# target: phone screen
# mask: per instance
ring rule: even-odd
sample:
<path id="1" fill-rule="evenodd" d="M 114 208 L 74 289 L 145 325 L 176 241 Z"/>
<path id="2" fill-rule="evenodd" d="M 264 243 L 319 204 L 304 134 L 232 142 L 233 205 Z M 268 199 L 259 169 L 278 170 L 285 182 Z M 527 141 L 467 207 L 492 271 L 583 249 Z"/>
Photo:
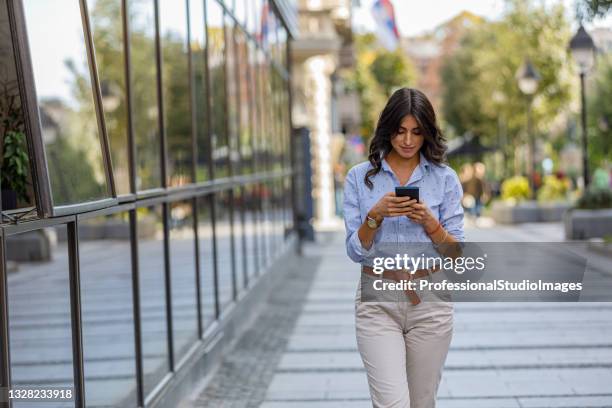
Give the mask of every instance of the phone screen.
<path id="1" fill-rule="evenodd" d="M 403 197 L 407 196 L 416 199 L 418 202 L 419 198 L 419 188 L 417 187 L 395 187 L 395 192 L 396 196 Z"/>

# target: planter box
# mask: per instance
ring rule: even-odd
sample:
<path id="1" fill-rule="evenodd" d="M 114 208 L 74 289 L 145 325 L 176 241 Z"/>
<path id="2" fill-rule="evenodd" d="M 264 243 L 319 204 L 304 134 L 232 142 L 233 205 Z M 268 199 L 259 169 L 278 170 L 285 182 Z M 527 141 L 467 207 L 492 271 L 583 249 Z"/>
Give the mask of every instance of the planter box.
<path id="1" fill-rule="evenodd" d="M 130 227 L 129 222 L 117 219 L 110 219 L 97 224 L 83 222 L 79 226 L 79 240 L 129 240 L 130 234 Z M 148 218 L 141 218 L 138 222 L 138 234 L 140 238 L 150 238 L 154 237 L 156 230 L 155 220 Z M 63 241 L 67 240 L 67 232 L 66 228 L 57 228 L 58 240 Z"/>
<path id="2" fill-rule="evenodd" d="M 539 205 L 539 221 L 544 222 L 558 222 L 563 220 L 564 215 L 572 206 L 568 203 L 562 203 L 545 203 Z"/>
<path id="3" fill-rule="evenodd" d="M 612 242 L 604 242 L 604 240 L 600 238 L 593 238 L 588 241 L 587 247 L 589 250 L 612 258 Z"/>
<path id="4" fill-rule="evenodd" d="M 506 224 L 512 224 L 530 222 L 554 222 L 561 221 L 565 212 L 571 207 L 568 203 L 551 203 L 541 204 L 536 201 L 527 201 L 521 202 L 515 205 L 511 205 L 502 201 L 497 201 L 492 204 L 491 211 L 491 216 L 497 223 Z"/>
<path id="5" fill-rule="evenodd" d="M 37 230 L 23 233 L 13 236 L 6 240 L 7 252 L 7 260 L 18 262 L 47 261 L 51 260 L 52 249 L 53 241 L 48 232 L 44 230 Z"/>
<path id="6" fill-rule="evenodd" d="M 567 211 L 564 218 L 565 234 L 566 239 L 576 239 L 580 240 L 592 238 L 599 238 L 612 233 L 612 209 L 598 209 L 594 210 L 578 209 L 572 209 Z"/>

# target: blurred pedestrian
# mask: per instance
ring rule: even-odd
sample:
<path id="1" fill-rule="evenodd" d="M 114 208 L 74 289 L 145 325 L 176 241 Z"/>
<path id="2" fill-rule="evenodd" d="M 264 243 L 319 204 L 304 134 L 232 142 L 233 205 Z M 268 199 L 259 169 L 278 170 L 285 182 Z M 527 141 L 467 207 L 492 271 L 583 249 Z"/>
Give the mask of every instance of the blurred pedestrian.
<path id="1" fill-rule="evenodd" d="M 480 217 L 483 204 L 483 200 L 485 195 L 485 179 L 484 181 L 485 165 L 479 162 L 472 165 L 472 169 L 469 173 L 469 178 L 463 183 L 464 195 L 470 196 L 466 199 L 464 197 L 465 204 L 471 204 L 468 211 L 477 218 Z"/>

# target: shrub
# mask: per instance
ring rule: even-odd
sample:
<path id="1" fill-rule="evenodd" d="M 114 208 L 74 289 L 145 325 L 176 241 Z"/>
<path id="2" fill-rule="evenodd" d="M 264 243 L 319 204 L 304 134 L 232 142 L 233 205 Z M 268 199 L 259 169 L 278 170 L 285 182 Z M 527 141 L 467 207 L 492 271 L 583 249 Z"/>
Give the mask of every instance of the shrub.
<path id="1" fill-rule="evenodd" d="M 588 188 L 584 193 L 578 200 L 576 204 L 576 208 L 581 209 L 603 209 L 612 208 L 612 191 L 608 188 L 596 188 Z"/>
<path id="2" fill-rule="evenodd" d="M 567 199 L 567 194 L 569 190 L 569 180 L 566 178 L 559 178 L 552 175 L 548 175 L 544 177 L 543 183 L 541 187 L 537 193 L 537 200 L 540 202 L 563 201 Z"/>
<path id="3" fill-rule="evenodd" d="M 501 185 L 501 196 L 504 201 L 518 202 L 519 201 L 528 199 L 530 195 L 530 189 L 527 177 L 521 176 L 514 176 L 503 181 Z"/>

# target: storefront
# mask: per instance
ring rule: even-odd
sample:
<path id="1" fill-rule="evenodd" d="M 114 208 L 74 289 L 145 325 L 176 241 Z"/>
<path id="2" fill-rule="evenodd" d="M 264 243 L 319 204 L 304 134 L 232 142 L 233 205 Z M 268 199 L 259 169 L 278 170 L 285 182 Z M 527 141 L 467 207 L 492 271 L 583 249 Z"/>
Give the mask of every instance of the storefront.
<path id="1" fill-rule="evenodd" d="M 75 406 L 159 407 L 161 397 L 192 369 L 195 361 L 213 360 L 222 343 L 230 340 L 232 320 L 277 260 L 291 252 L 295 244 L 293 174 L 291 145 L 289 41 L 295 34 L 295 8 L 290 1 L 244 0 L 9 0 L 0 5 L 0 148 L 2 155 L 2 217 L 0 223 L 0 331 L 0 378 L 2 387 L 72 387 Z M 27 406 L 27 402 L 13 402 L 13 407 Z"/>

